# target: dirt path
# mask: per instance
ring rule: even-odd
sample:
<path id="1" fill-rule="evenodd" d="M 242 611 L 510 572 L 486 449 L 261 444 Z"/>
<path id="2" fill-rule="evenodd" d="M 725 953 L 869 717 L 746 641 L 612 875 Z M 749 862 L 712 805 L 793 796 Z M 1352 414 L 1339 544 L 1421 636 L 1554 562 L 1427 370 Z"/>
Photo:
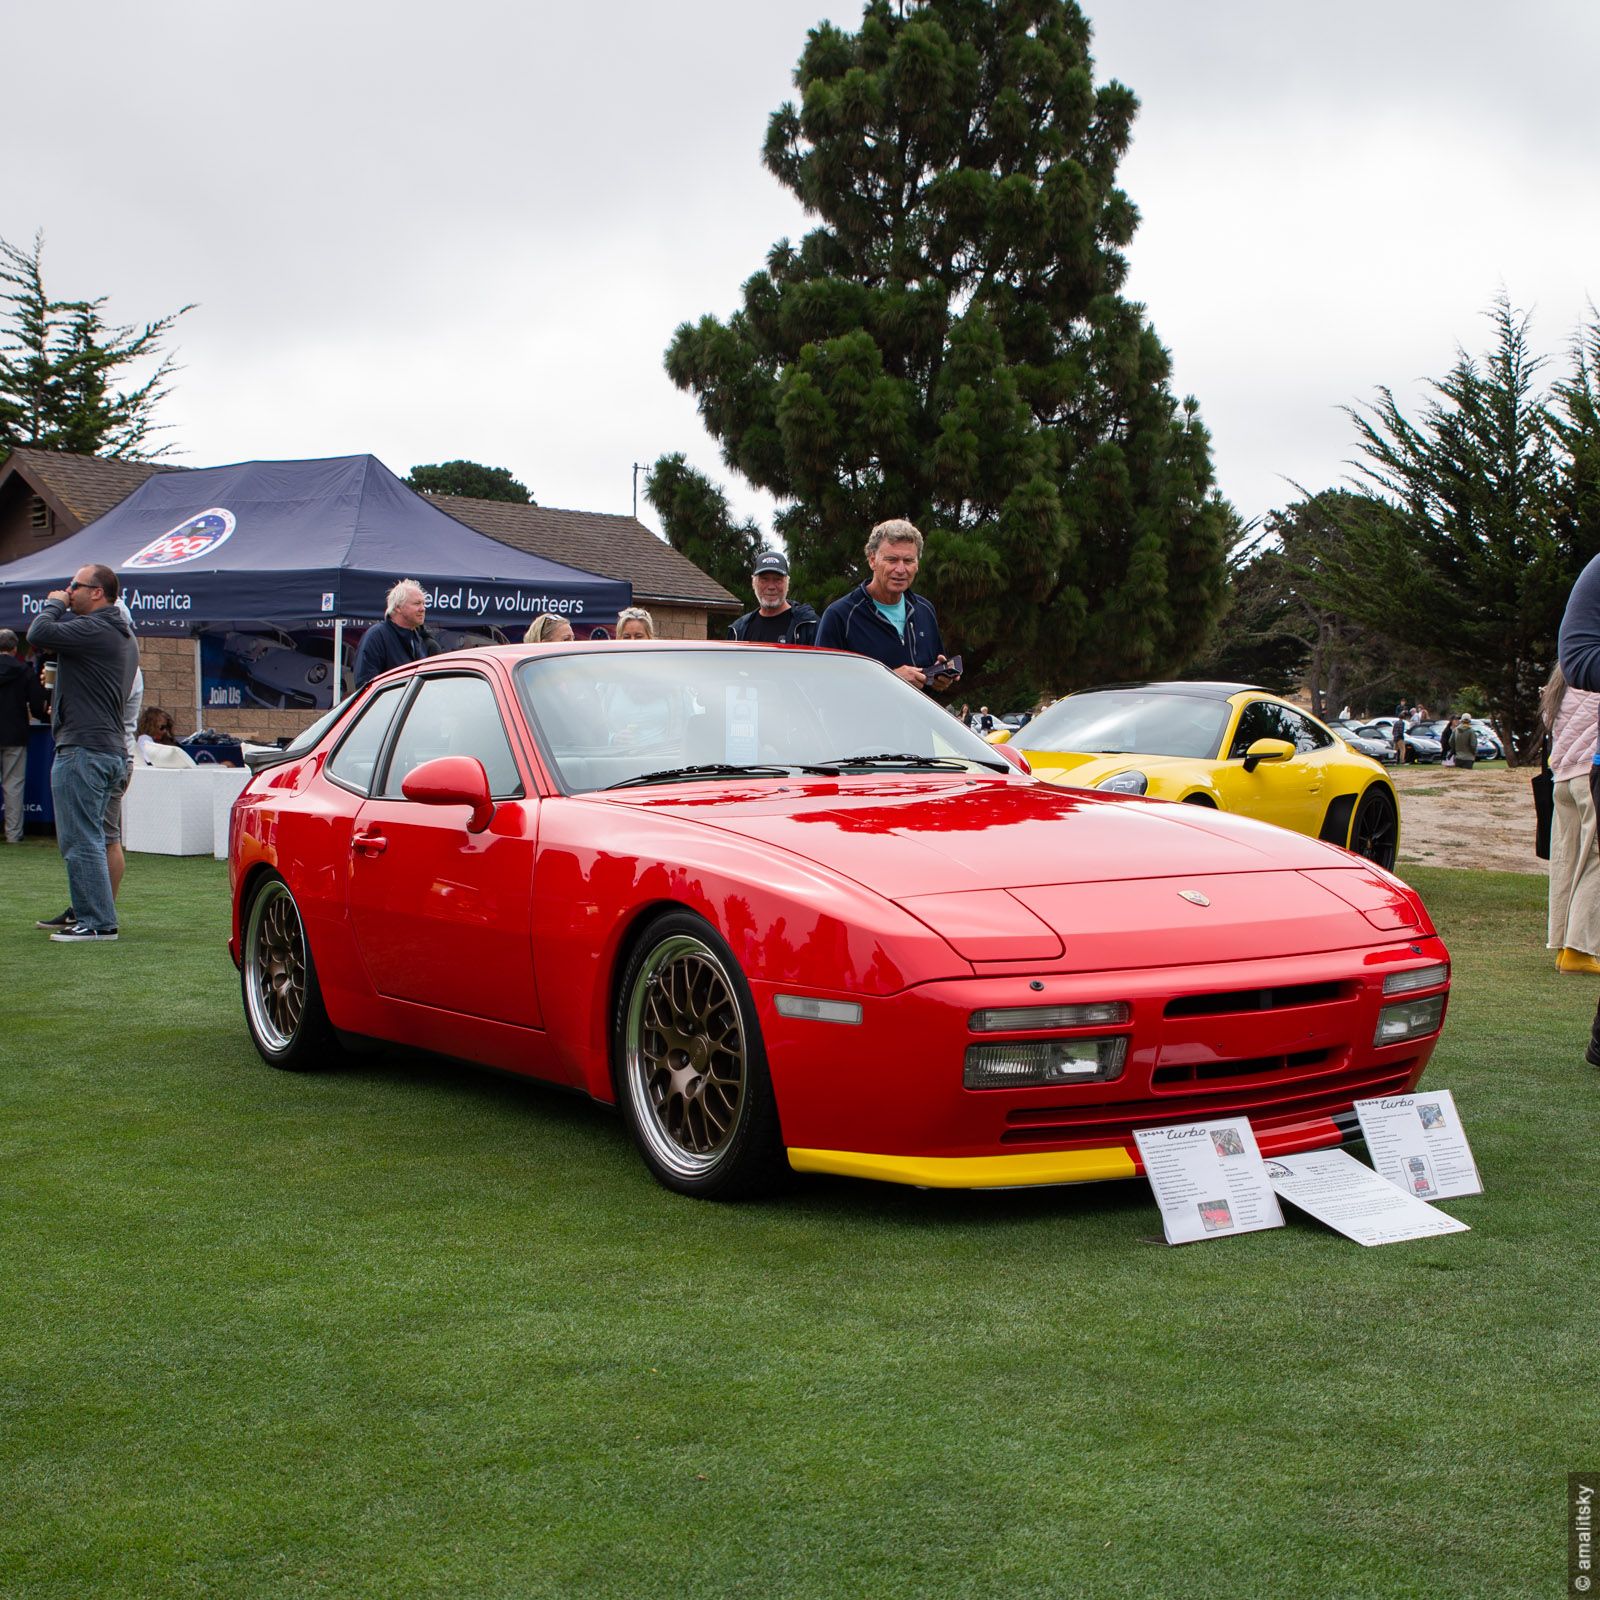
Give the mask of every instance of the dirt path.
<path id="1" fill-rule="evenodd" d="M 1435 765 L 1415 765 L 1389 770 L 1400 798 L 1401 815 L 1400 870 L 1410 864 L 1545 874 L 1547 864 L 1534 855 L 1534 812 L 1530 781 L 1535 768 L 1460 771 Z"/>

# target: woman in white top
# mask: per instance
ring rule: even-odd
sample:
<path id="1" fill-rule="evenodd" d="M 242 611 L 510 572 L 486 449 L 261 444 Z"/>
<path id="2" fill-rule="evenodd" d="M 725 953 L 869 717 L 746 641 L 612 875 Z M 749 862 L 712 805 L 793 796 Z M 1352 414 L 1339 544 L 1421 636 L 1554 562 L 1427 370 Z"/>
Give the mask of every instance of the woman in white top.
<path id="1" fill-rule="evenodd" d="M 1554 802 L 1549 873 L 1548 947 L 1557 951 L 1557 970 L 1561 973 L 1600 973 L 1600 845 L 1597 841 L 1596 815 L 1588 781 L 1600 734 L 1600 694 L 1569 687 L 1559 664 L 1541 694 L 1541 719 L 1550 736 Z"/>

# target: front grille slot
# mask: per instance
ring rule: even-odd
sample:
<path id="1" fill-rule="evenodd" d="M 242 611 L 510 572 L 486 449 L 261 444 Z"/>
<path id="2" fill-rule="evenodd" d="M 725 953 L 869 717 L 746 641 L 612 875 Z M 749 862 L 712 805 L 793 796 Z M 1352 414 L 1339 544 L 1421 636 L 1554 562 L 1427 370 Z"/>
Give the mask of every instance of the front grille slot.
<path id="1" fill-rule="evenodd" d="M 1236 1080 L 1276 1073 L 1301 1071 L 1321 1065 L 1340 1052 L 1323 1049 L 1259 1058 L 1181 1066 L 1160 1066 L 1152 1073 L 1152 1086 L 1157 1088 L 1219 1080 Z"/>
<path id="2" fill-rule="evenodd" d="M 1150 1102 L 1100 1103 L 1019 1109 L 1007 1113 L 1007 1129 L 1001 1136 L 1002 1144 L 1097 1144 L 1130 1138 L 1135 1129 L 1214 1117 L 1258 1113 L 1273 1122 L 1349 1112 L 1353 1100 L 1403 1092 L 1416 1069 L 1416 1058 L 1318 1075 L 1294 1093 L 1295 1086 L 1282 1084 L 1209 1088 L 1186 1095 L 1167 1106 L 1152 1106 Z"/>
<path id="3" fill-rule="evenodd" d="M 1168 1018 L 1198 1017 L 1260 1012 L 1335 1003 L 1349 999 L 1357 992 L 1357 986 L 1349 982 L 1329 981 L 1178 997 L 1168 1002 L 1163 1015 Z"/>

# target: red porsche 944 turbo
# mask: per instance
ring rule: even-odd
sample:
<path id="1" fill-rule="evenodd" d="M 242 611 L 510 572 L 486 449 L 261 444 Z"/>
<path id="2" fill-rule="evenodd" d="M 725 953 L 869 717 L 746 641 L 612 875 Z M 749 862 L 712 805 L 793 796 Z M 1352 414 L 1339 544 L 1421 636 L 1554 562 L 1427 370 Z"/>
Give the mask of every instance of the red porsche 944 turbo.
<path id="1" fill-rule="evenodd" d="M 1449 957 L 1416 893 L 1368 860 L 1267 824 L 1183 805 L 1045 786 L 877 663 L 843 653 L 726 644 L 613 643 L 469 649 L 387 673 L 260 766 L 231 814 L 232 941 L 249 1029 L 263 1058 L 281 1068 L 325 1066 L 350 1039 L 398 1042 L 575 1088 L 619 1107 L 652 1174 L 684 1194 L 726 1197 L 762 1188 L 786 1168 L 936 1186 L 998 1187 L 1135 1175 L 1135 1128 L 1245 1113 L 1265 1154 L 1335 1145 L 1355 1135 L 1352 1099 L 1410 1090 L 1434 1047 L 1447 1003 Z"/>

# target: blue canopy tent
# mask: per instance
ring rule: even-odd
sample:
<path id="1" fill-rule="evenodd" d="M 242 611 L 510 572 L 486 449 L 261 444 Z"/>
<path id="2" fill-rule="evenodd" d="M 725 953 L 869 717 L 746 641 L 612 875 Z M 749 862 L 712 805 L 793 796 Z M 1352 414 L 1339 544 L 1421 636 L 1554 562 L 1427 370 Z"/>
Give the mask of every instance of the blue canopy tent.
<path id="1" fill-rule="evenodd" d="M 36 554 L 0 567 L 0 625 L 24 631 L 51 589 L 60 588 L 80 565 L 101 562 L 116 571 L 139 630 L 183 634 L 200 624 L 223 622 L 375 621 L 383 616 L 385 594 L 398 577 L 415 577 L 428 592 L 430 619 L 452 627 L 521 626 L 543 611 L 557 612 L 575 623 L 610 620 L 631 601 L 631 586 L 527 554 L 469 528 L 408 488 L 374 457 L 364 455 L 301 461 L 258 462 L 156 475 L 82 531 Z"/>

